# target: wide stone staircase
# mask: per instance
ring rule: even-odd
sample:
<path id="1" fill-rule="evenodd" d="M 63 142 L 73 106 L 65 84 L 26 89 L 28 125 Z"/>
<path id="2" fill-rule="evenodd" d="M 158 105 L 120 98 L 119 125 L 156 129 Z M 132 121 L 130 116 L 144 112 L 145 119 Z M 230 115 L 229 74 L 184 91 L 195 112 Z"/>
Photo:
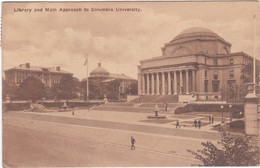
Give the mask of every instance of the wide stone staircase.
<path id="1" fill-rule="evenodd" d="M 167 103 L 168 105 L 168 111 L 165 111 L 165 104 L 163 103 L 152 103 L 154 102 L 146 103 L 138 103 L 130 102 L 127 102 L 123 103 L 107 103 L 103 105 L 98 106 L 91 108 L 94 110 L 109 111 L 128 112 L 136 112 L 153 113 L 154 111 L 155 105 L 158 105 L 160 112 L 167 112 L 174 113 L 174 112 L 176 108 L 184 106 L 186 104 L 178 103 Z"/>
<path id="2" fill-rule="evenodd" d="M 132 102 L 139 103 L 152 103 L 150 102 L 157 103 L 177 103 L 178 101 L 178 95 L 144 95 L 139 98 L 134 99 Z"/>

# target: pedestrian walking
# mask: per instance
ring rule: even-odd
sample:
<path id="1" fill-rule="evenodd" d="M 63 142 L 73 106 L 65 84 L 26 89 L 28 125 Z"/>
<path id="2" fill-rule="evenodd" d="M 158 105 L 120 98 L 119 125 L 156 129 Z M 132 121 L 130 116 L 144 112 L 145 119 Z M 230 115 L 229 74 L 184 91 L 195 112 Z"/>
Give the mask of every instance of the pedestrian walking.
<path id="1" fill-rule="evenodd" d="M 134 150 L 135 149 L 135 145 L 133 145 L 137 142 L 136 141 L 132 135 L 131 138 L 131 150 Z"/>
<path id="2" fill-rule="evenodd" d="M 212 119 L 212 123 L 214 123 L 214 117 L 212 115 L 211 121 Z"/>
<path id="3" fill-rule="evenodd" d="M 197 120 L 194 120 L 194 125 L 196 129 L 197 127 Z"/>
<path id="4" fill-rule="evenodd" d="M 199 130 L 201 128 L 201 124 L 202 124 L 200 120 L 199 119 L 198 124 Z"/>
<path id="5" fill-rule="evenodd" d="M 155 115 L 156 116 L 158 116 L 158 113 L 159 109 L 157 104 L 156 104 L 154 109 Z"/>
<path id="6" fill-rule="evenodd" d="M 209 123 L 211 123 L 211 116 L 209 116 Z"/>
<path id="7" fill-rule="evenodd" d="M 179 120 L 177 120 L 176 123 L 176 128 L 178 128 L 179 127 L 180 129 Z"/>
<path id="8" fill-rule="evenodd" d="M 74 110 L 72 110 L 72 115 L 74 115 Z"/>
<path id="9" fill-rule="evenodd" d="M 168 103 L 165 103 L 165 111 L 168 111 Z"/>

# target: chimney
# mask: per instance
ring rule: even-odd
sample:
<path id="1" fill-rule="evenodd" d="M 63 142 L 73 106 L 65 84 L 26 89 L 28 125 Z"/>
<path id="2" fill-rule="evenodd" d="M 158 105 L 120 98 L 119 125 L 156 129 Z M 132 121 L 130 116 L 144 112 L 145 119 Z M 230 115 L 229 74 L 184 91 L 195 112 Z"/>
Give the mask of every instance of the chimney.
<path id="1" fill-rule="evenodd" d="M 60 71 L 60 66 L 56 66 L 56 70 L 59 71 Z"/>
<path id="2" fill-rule="evenodd" d="M 26 63 L 25 66 L 25 67 L 29 69 L 30 67 L 30 63 Z"/>

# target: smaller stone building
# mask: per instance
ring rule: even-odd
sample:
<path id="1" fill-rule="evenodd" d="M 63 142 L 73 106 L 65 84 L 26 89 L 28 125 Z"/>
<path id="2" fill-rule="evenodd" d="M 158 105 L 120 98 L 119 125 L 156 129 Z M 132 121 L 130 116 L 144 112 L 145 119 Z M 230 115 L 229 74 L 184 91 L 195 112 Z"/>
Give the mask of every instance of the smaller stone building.
<path id="1" fill-rule="evenodd" d="M 135 84 L 137 84 L 137 80 L 126 75 L 122 74 L 115 74 L 109 73 L 106 69 L 101 66 L 101 63 L 98 63 L 98 67 L 91 71 L 90 73 L 89 80 L 95 81 L 99 82 L 104 86 L 108 85 L 114 81 L 117 80 L 120 82 L 120 85 L 118 89 L 120 93 L 121 97 L 125 98 L 126 96 L 127 89 L 134 83 Z M 82 81 L 86 81 L 86 78 L 82 80 Z"/>
<path id="2" fill-rule="evenodd" d="M 20 85 L 27 77 L 32 76 L 36 78 L 41 80 L 45 85 L 50 87 L 54 84 L 60 83 L 60 78 L 61 80 L 62 76 L 67 75 L 71 76 L 74 74 L 61 70 L 61 66 L 51 67 L 31 66 L 30 63 L 25 63 L 10 69 L 5 70 L 5 77 L 6 81 L 10 84 L 13 84 Z"/>

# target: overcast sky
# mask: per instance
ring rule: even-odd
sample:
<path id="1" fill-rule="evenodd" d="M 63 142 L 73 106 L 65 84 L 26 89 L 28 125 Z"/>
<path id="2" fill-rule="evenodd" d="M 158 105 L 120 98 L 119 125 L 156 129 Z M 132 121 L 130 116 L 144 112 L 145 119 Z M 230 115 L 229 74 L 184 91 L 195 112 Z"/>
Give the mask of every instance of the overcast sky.
<path id="1" fill-rule="evenodd" d="M 53 67 L 59 65 L 64 70 L 74 73 L 74 76 L 80 79 L 86 77 L 86 68 L 83 64 L 87 53 L 89 53 L 89 72 L 97 67 L 98 62 L 111 73 L 117 73 L 124 74 L 137 79 L 137 66 L 140 60 L 158 56 L 161 56 L 161 48 L 166 43 L 170 41 L 183 30 L 192 27 L 204 27 L 213 31 L 232 44 L 232 52 L 238 52 L 242 51 L 253 56 L 253 15 L 256 14 L 256 55 L 260 60 L 260 3 L 254 2 L 231 2 L 227 3 L 199 2 L 142 2 L 112 2 L 107 3 L 101 2 L 92 3 L 88 2 L 74 3 L 69 2 L 61 3 L 3 3 L 2 43 L 3 47 L 3 70 L 28 62 L 32 65 Z M 101 12 L 59 12 L 59 8 L 118 8 L 137 8 L 141 10 L 140 12 Z M 56 8 L 58 12 L 16 12 L 20 9 L 35 9 L 37 8 Z"/>

